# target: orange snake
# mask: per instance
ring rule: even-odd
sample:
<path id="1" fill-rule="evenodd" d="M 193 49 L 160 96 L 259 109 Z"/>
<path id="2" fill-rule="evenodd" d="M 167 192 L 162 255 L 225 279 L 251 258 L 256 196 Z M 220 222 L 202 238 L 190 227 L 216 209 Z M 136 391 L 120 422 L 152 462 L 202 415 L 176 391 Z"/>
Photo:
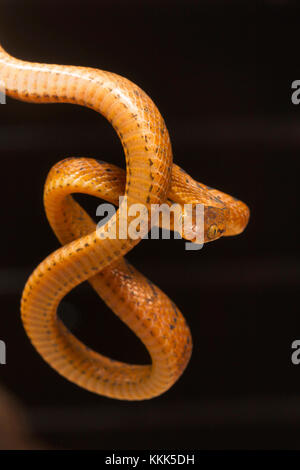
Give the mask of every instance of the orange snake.
<path id="1" fill-rule="evenodd" d="M 88 106 L 103 115 L 112 125 L 120 138 L 126 158 L 126 173 L 113 165 L 86 158 L 69 158 L 55 165 L 49 173 L 45 187 L 44 202 L 48 220 L 63 246 L 45 259 L 33 272 L 24 289 L 21 302 L 21 313 L 24 327 L 33 345 L 45 360 L 61 375 L 87 390 L 113 398 L 128 400 L 140 400 L 155 397 L 170 388 L 183 372 L 191 356 L 192 342 L 189 329 L 180 311 L 168 297 L 127 262 L 123 256 L 141 240 L 98 238 L 95 228 L 95 223 L 71 196 L 71 193 L 86 193 L 117 204 L 119 195 L 126 195 L 128 204 L 143 203 L 149 211 L 151 205 L 166 202 L 204 204 L 204 242 L 211 241 L 223 235 L 234 235 L 244 230 L 249 218 L 249 210 L 245 204 L 223 193 L 196 182 L 173 163 L 170 139 L 163 119 L 151 99 L 137 86 L 128 80 L 115 74 L 90 68 L 31 63 L 13 58 L 0 47 L 0 79 L 8 96 L 24 101 L 39 103 L 62 102 Z M 87 279 L 102 299 L 114 312 L 142 341 L 151 355 L 152 365 L 134 365 L 112 360 L 91 350 L 72 335 L 57 317 L 56 312 L 61 299 L 75 287 Z M 102 230 L 120 226 L 120 213 L 119 209 Z"/>

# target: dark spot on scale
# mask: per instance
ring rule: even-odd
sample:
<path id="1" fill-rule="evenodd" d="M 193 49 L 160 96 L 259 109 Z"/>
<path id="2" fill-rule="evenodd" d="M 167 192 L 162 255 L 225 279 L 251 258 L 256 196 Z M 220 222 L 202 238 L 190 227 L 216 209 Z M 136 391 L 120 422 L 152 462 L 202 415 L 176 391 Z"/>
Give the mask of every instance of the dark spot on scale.
<path id="1" fill-rule="evenodd" d="M 171 305 L 173 309 L 176 316 L 177 318 L 178 316 L 178 314 L 176 305 L 172 302 L 171 301 Z"/>
<path id="2" fill-rule="evenodd" d="M 146 278 L 146 282 L 147 282 L 151 289 L 153 294 L 153 298 L 156 298 L 157 297 L 157 293 L 155 289 L 154 285 L 150 280 Z M 151 300 L 153 300 L 152 298 Z"/>

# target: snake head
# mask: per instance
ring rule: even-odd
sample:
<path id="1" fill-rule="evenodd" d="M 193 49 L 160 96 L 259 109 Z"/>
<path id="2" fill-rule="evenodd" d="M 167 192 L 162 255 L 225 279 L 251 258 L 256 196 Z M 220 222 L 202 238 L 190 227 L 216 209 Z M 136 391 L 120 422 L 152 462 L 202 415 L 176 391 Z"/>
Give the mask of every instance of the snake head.
<path id="1" fill-rule="evenodd" d="M 217 239 L 221 237 L 225 233 L 226 229 L 226 222 L 228 215 L 228 210 L 226 207 L 222 208 L 218 208 L 210 206 L 204 207 L 204 243 L 209 242 Z"/>
<path id="2" fill-rule="evenodd" d="M 201 209 L 197 209 L 197 205 L 198 204 L 192 204 L 191 214 L 183 216 L 183 228 L 182 237 L 189 241 L 196 242 L 202 239 L 202 242 L 206 243 L 220 238 L 226 232 L 226 219 L 228 216 L 228 209 L 224 207 L 222 208 L 203 205 Z M 198 207 L 201 207 L 199 204 Z"/>

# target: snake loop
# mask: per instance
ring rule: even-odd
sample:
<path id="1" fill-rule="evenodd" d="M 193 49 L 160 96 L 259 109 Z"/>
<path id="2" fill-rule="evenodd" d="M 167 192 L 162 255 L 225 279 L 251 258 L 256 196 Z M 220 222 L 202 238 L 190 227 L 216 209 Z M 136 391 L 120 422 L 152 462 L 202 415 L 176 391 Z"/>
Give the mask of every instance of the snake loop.
<path id="1" fill-rule="evenodd" d="M 49 256 L 37 267 L 28 280 L 23 292 L 21 304 L 22 321 L 32 344 L 47 362 L 64 377 L 90 391 L 113 398 L 129 400 L 140 400 L 154 397 L 169 389 L 183 372 L 191 356 L 192 342 L 189 329 L 184 318 L 173 302 L 157 287 L 131 266 L 123 256 L 141 240 L 100 238 L 97 234 L 94 222 L 72 197 L 73 193 L 80 192 L 96 196 L 116 204 L 120 195 L 126 195 L 128 207 L 135 203 L 144 204 L 149 211 L 152 204 L 167 202 L 203 204 L 205 209 L 205 241 L 210 241 L 224 235 L 240 233 L 246 226 L 249 215 L 248 206 L 225 194 L 196 182 L 173 163 L 170 139 L 164 121 L 154 103 L 138 86 L 115 74 L 90 68 L 30 63 L 13 58 L 0 47 L 0 78 L 8 95 L 19 100 L 36 103 L 74 103 L 91 108 L 104 116 L 112 125 L 120 138 L 126 158 L 126 174 L 115 166 L 84 158 L 69 158 L 55 165 L 49 173 L 45 187 L 44 200 L 48 220 L 63 246 Z M 91 350 L 72 335 L 57 317 L 56 312 L 61 299 L 75 287 L 87 279 L 99 295 L 121 320 L 127 324 L 143 342 L 151 355 L 152 365 L 132 365 L 112 360 Z M 107 232 L 112 227 L 118 227 L 122 217 L 119 210 L 101 230 Z"/>

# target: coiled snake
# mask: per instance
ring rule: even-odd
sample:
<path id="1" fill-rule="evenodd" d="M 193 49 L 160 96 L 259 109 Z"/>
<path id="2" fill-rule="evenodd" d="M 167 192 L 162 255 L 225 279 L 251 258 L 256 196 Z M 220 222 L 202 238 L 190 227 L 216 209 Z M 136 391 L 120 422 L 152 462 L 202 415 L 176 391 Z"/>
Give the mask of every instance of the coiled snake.
<path id="1" fill-rule="evenodd" d="M 166 202 L 204 204 L 204 242 L 211 241 L 223 235 L 239 234 L 247 226 L 249 211 L 245 204 L 223 193 L 196 182 L 177 166 L 173 164 L 170 138 L 163 119 L 151 99 L 136 85 L 116 74 L 89 68 L 31 63 L 13 58 L 0 47 L 0 79 L 8 95 L 19 100 L 37 103 L 64 102 L 86 106 L 103 115 L 112 125 L 120 138 L 126 158 L 126 172 L 112 165 L 91 159 L 69 158 L 55 165 L 50 172 L 45 186 L 44 201 L 48 220 L 63 246 L 45 259 L 33 272 L 24 289 L 21 302 L 21 315 L 26 332 L 37 351 L 60 374 L 83 388 L 102 395 L 123 400 L 140 400 L 154 397 L 169 389 L 180 376 L 188 363 L 192 348 L 190 331 L 185 320 L 177 307 L 163 292 L 130 265 L 123 256 L 141 240 L 132 238 L 118 239 L 98 236 L 94 222 L 72 197 L 72 193 L 80 192 L 96 196 L 117 205 L 120 194 L 127 196 L 128 208 L 134 203 L 144 204 L 149 211 L 151 205 Z M 142 341 L 151 355 L 152 365 L 132 365 L 109 359 L 91 350 L 72 335 L 57 317 L 56 312 L 61 299 L 75 287 L 87 279 L 99 295 L 114 312 Z M 99 231 L 120 226 L 120 210 Z"/>

